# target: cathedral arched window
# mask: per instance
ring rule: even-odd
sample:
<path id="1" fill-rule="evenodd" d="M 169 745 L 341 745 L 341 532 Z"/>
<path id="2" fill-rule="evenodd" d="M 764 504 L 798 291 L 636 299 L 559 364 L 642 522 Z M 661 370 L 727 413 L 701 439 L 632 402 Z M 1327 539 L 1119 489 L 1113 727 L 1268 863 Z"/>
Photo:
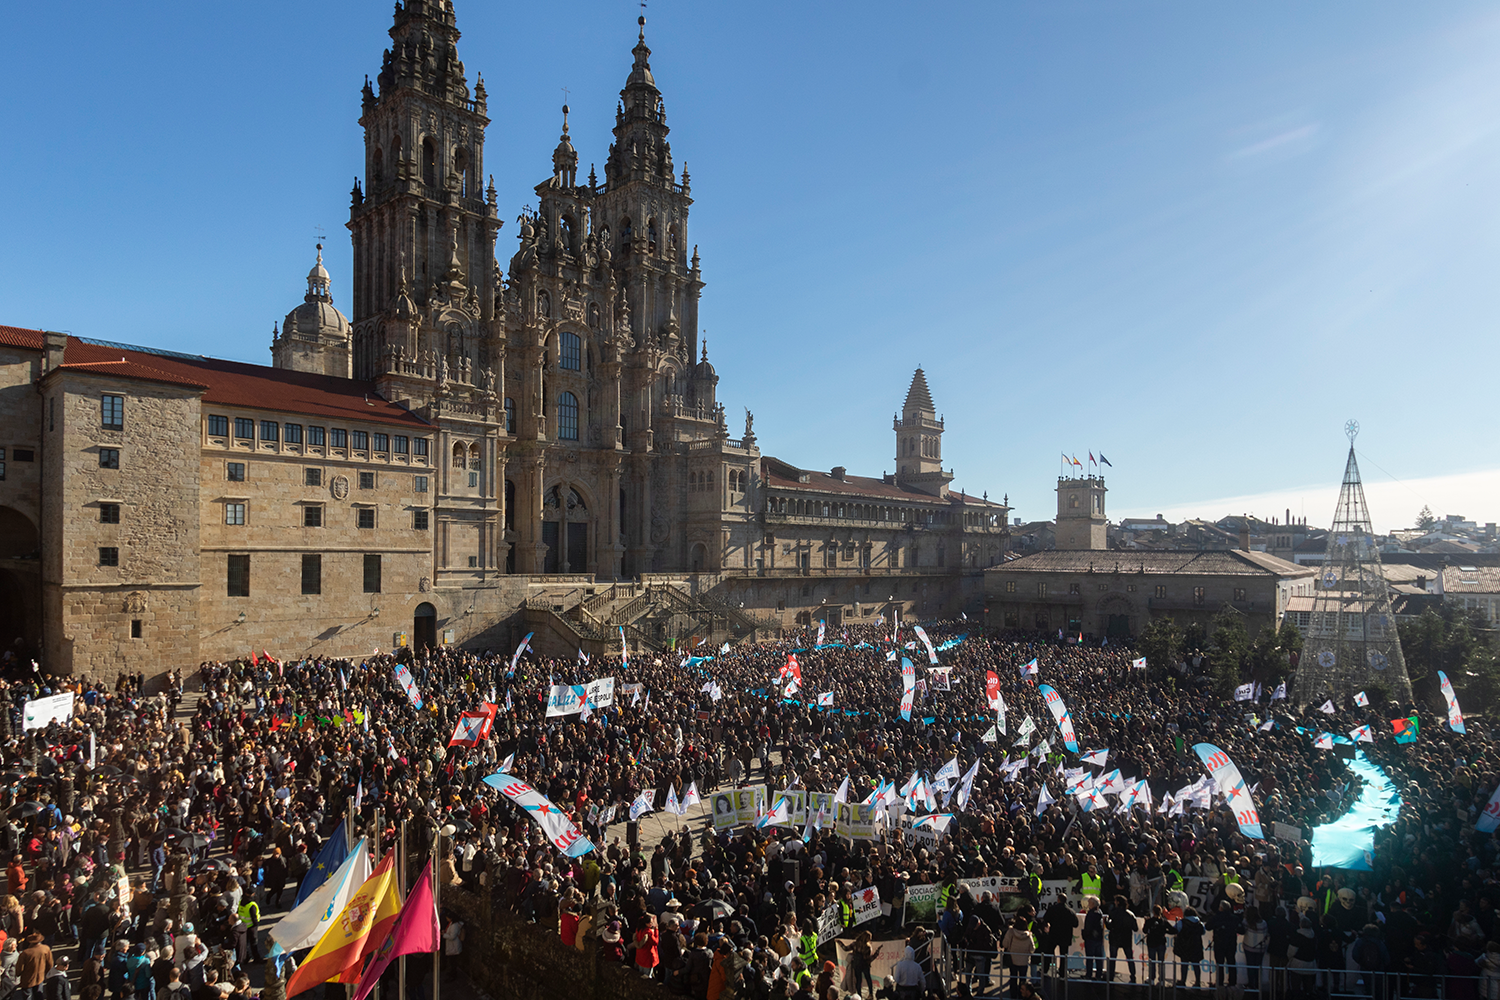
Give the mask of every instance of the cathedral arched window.
<path id="1" fill-rule="evenodd" d="M 577 371 L 581 366 L 581 341 L 577 334 L 570 331 L 562 333 L 560 339 L 560 365 L 562 369 Z"/>
<path id="2" fill-rule="evenodd" d="M 453 447 L 452 458 L 453 468 L 458 469 L 462 469 L 466 468 L 467 460 L 467 447 L 462 443 L 456 443 Z"/>
<path id="3" fill-rule="evenodd" d="M 467 150 L 457 149 L 454 152 L 454 169 L 458 179 L 459 196 L 464 197 L 472 197 L 472 171 Z"/>
<path id="4" fill-rule="evenodd" d="M 577 441 L 579 436 L 579 404 L 576 396 L 570 392 L 565 391 L 559 395 L 558 410 L 558 436 L 560 440 L 566 440 Z"/>
<path id="5" fill-rule="evenodd" d="M 504 400 L 505 424 L 505 430 L 507 434 L 515 435 L 516 431 L 516 406 L 514 400 L 507 396 Z"/>
<path id="6" fill-rule="evenodd" d="M 421 166 L 423 183 L 429 187 L 436 187 L 436 181 L 437 157 L 435 144 L 430 136 L 422 140 L 422 162 Z"/>
<path id="7" fill-rule="evenodd" d="M 481 469 L 482 464 L 480 447 L 477 443 L 470 445 L 468 453 L 468 468 L 472 471 L 477 471 Z"/>
<path id="8" fill-rule="evenodd" d="M 1079 508 L 1079 501 L 1077 495 L 1070 495 L 1070 508 L 1075 509 Z"/>

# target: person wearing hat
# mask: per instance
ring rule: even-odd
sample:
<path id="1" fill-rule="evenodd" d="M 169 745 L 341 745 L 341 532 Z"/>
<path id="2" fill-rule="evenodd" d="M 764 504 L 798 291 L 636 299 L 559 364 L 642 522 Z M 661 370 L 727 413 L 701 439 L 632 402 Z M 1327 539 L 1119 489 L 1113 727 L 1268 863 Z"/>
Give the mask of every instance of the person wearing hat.
<path id="1" fill-rule="evenodd" d="M 44 943 L 41 933 L 33 931 L 26 934 L 24 940 L 25 947 L 21 951 L 16 964 L 17 989 L 25 1000 L 43 1000 L 42 987 L 46 978 L 51 972 L 55 965 L 51 949 Z"/>
<path id="2" fill-rule="evenodd" d="M 619 920 L 611 920 L 599 934 L 600 948 L 600 954 L 606 960 L 623 964 L 625 959 L 625 953 L 622 941 L 621 926 Z"/>

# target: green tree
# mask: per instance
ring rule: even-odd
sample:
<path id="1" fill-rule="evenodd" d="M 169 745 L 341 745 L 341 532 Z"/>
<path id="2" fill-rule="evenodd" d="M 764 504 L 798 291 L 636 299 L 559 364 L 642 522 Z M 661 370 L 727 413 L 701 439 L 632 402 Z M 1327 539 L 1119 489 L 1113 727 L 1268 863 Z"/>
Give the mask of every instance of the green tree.
<path id="1" fill-rule="evenodd" d="M 1284 620 L 1278 628 L 1263 628 L 1251 645 L 1249 655 L 1250 677 L 1263 684 L 1268 691 L 1290 673 L 1292 654 L 1300 653 L 1303 642 L 1300 631 L 1289 621 Z"/>
<path id="2" fill-rule="evenodd" d="M 1212 630 L 1209 637 L 1208 655 L 1217 693 L 1222 697 L 1232 697 L 1235 687 L 1241 684 L 1251 657 L 1252 646 L 1245 624 L 1244 615 L 1227 606 L 1214 617 Z"/>
<path id="3" fill-rule="evenodd" d="M 1429 506 L 1424 505 L 1419 512 L 1416 523 L 1416 527 L 1423 531 L 1431 530 L 1436 524 L 1436 519 Z"/>
<path id="4" fill-rule="evenodd" d="M 1487 620 L 1479 611 L 1461 608 L 1446 602 L 1434 608 L 1429 608 L 1416 618 L 1398 623 L 1398 630 L 1414 697 L 1418 701 L 1445 707 L 1436 672 L 1442 669 L 1452 683 L 1466 714 L 1478 715 L 1495 704 L 1500 692 L 1500 661 Z"/>
<path id="5" fill-rule="evenodd" d="M 1171 616 L 1153 617 L 1139 636 L 1137 648 L 1147 661 L 1148 672 L 1154 676 L 1163 676 L 1176 666 L 1182 655 L 1182 634 Z"/>

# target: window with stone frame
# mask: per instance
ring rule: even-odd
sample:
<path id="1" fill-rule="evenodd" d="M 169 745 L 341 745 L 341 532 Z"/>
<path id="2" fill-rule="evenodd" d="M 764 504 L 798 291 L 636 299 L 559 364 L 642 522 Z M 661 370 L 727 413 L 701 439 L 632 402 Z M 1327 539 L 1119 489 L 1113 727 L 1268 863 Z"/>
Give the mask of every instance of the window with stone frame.
<path id="1" fill-rule="evenodd" d="M 306 595 L 321 595 L 321 554 L 303 554 L 301 558 L 301 594 Z"/>
<path id="2" fill-rule="evenodd" d="M 124 397 L 119 395 L 103 394 L 101 398 L 101 428 L 108 430 L 123 430 L 123 419 Z"/>
<path id="3" fill-rule="evenodd" d="M 99 467 L 103 469 L 109 469 L 118 470 L 120 467 L 120 449 L 112 448 L 99 448 Z"/>
<path id="4" fill-rule="evenodd" d="M 250 593 L 250 556 L 246 554 L 229 554 L 226 558 L 226 594 L 230 597 L 248 597 Z"/>

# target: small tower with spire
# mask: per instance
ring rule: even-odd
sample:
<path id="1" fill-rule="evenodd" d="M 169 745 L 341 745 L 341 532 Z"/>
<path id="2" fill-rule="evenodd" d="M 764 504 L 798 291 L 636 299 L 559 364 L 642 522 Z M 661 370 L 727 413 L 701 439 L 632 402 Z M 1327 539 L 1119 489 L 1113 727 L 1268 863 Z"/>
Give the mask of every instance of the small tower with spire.
<path id="1" fill-rule="evenodd" d="M 322 261 L 322 244 L 318 243 L 315 265 L 307 275 L 308 289 L 303 302 L 285 316 L 279 334 L 273 334 L 272 367 L 349 378 L 352 373 L 352 340 L 350 322 L 333 304 L 330 276 Z"/>
<path id="2" fill-rule="evenodd" d="M 901 411 L 893 420 L 896 439 L 896 482 L 900 485 L 945 498 L 954 475 L 943 470 L 941 442 L 945 422 L 937 415 L 924 372 L 919 366 L 915 372 Z"/>

